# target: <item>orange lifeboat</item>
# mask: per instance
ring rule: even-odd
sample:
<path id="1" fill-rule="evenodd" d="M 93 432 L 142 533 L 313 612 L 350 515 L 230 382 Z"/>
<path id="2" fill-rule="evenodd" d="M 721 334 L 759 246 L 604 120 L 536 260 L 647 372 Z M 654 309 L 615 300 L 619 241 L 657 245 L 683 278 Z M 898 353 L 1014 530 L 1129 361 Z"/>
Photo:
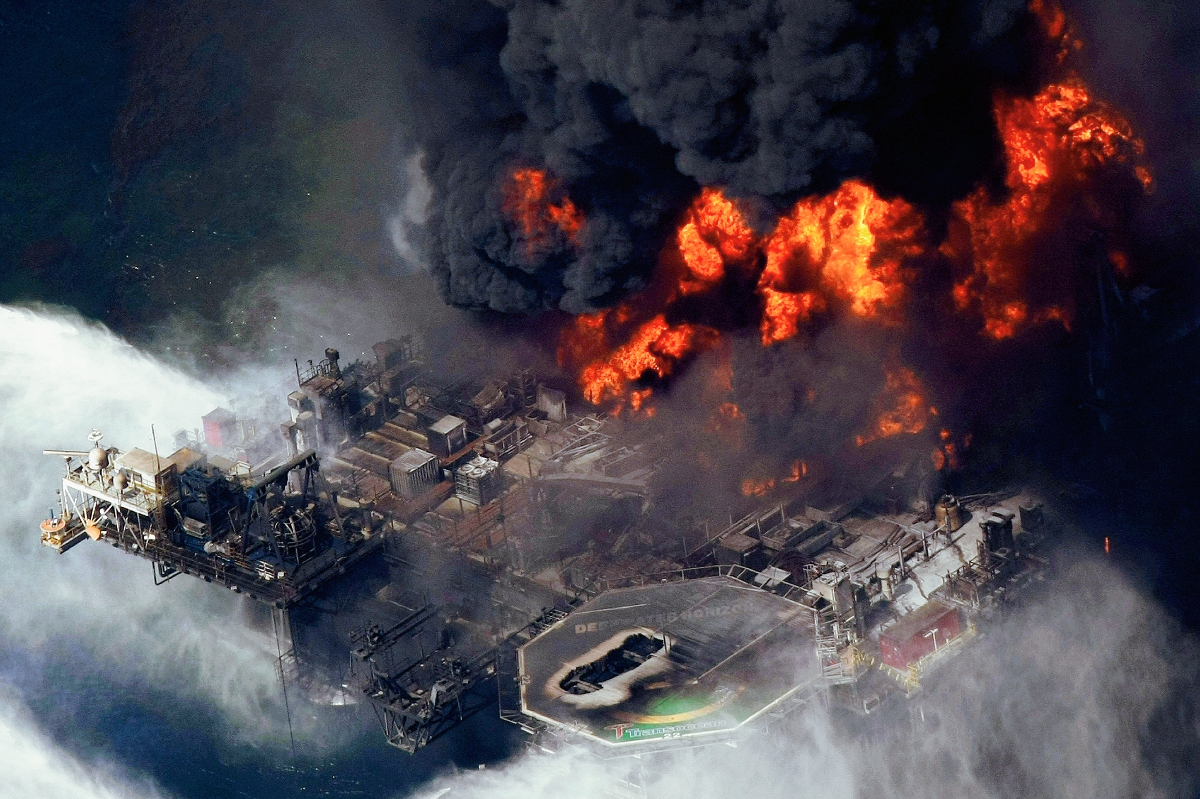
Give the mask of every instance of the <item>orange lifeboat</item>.
<path id="1" fill-rule="evenodd" d="M 60 516 L 56 518 L 51 518 L 44 520 L 40 523 L 40 529 L 43 536 L 56 535 L 60 535 L 65 530 L 67 521 L 65 516 Z"/>

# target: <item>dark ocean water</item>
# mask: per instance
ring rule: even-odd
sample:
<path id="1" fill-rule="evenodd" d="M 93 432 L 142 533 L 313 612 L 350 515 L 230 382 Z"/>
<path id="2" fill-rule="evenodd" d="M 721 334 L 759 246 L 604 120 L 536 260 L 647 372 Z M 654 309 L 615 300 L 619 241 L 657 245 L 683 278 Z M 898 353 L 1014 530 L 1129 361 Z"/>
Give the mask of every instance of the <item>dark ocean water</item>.
<path id="1" fill-rule="evenodd" d="M 416 758 L 387 746 L 370 710 L 361 706 L 329 708 L 308 703 L 291 691 L 290 701 L 298 725 L 320 730 L 324 738 L 336 732 L 337 742 L 316 742 L 300 734 L 293 757 L 285 723 L 268 736 L 240 744 L 228 721 L 209 705 L 145 684 L 113 683 L 114 664 L 111 659 L 100 661 L 80 647 L 56 646 L 35 656 L 10 649 L 0 664 L 0 678 L 16 688 L 43 732 L 64 751 L 84 762 L 115 763 L 135 774 L 150 776 L 161 789 L 176 797 L 250 797 L 272 799 L 301 796 L 384 797 L 398 796 L 451 768 L 475 769 L 505 758 L 519 741 L 515 729 L 488 711 L 479 714 L 452 733 L 431 744 Z"/>
<path id="2" fill-rule="evenodd" d="M 104 240 L 114 231 L 105 206 L 113 174 L 109 144 L 111 132 L 124 99 L 124 33 L 128 3 L 53 0 L 43 3 L 0 3 L 0 64 L 5 86 L 0 95 L 0 152 L 4 153 L 0 168 L 0 299 L 36 298 L 67 303 L 92 316 L 103 316 L 111 299 L 113 269 L 102 254 Z"/>
<path id="3" fill-rule="evenodd" d="M 367 60 L 345 29 L 327 37 L 302 13 L 281 3 L 212 2 L 198 15 L 185 2 L 136 3 L 112 0 L 0 1 L 0 303 L 43 301 L 69 306 L 137 340 L 150 340 L 156 324 L 176 313 L 198 314 L 196 324 L 220 341 L 230 340 L 230 323 L 220 318 L 220 303 L 239 285 L 281 262 L 305 268 L 387 270 L 389 261 L 381 217 L 388 200 L 395 111 L 386 104 L 387 75 L 368 87 L 353 70 Z M 394 796 L 451 767 L 470 768 L 502 758 L 519 743 L 519 734 L 488 712 L 413 758 L 387 747 L 367 708 L 318 709 L 293 700 L 292 707 L 337 731 L 337 742 L 318 745 L 302 740 L 293 759 L 282 726 L 269 742 L 240 743 L 214 707 L 149 685 L 113 679 L 121 664 L 64 639 L 32 652 L 0 641 L 0 682 L 13 688 L 37 725 L 65 750 L 86 762 L 115 762 L 179 797 Z M 1196 343 L 1180 345 L 1179 368 L 1134 377 L 1138 425 L 1130 435 L 1128 493 L 1150 495 L 1157 485 L 1166 499 L 1146 515 L 1101 501 L 1085 520 L 1098 539 L 1110 532 L 1130 561 L 1180 616 L 1200 620 L 1193 588 L 1200 558 L 1194 509 L 1176 498 L 1194 490 L 1197 474 Z M 366 86 L 383 97 L 355 103 L 354 89 Z M 308 73 L 317 62 L 336 76 Z"/>
<path id="4" fill-rule="evenodd" d="M 0 303 L 37 300 L 69 306 L 135 336 L 144 333 L 147 322 L 190 302 L 201 306 L 206 299 L 181 280 L 214 254 L 236 252 L 238 258 L 252 259 L 261 249 L 251 239 L 259 232 L 277 249 L 288 221 L 277 221 L 264 191 L 299 192 L 293 185 L 296 167 L 268 159 L 268 174 L 242 181 L 261 215 L 232 234 L 219 227 L 232 212 L 221 180 L 251 158 L 230 145 L 241 134 L 238 108 L 213 129 L 187 130 L 189 122 L 153 141 L 122 164 L 114 162 L 114 132 L 130 99 L 133 52 L 157 34 L 136 28 L 138 7 L 126 0 L 48 0 L 35 2 L 0 2 L 0 240 Z M 294 713 L 321 716 L 318 725 L 337 732 L 337 742 L 317 744 L 301 737 L 293 758 L 285 725 L 270 740 L 242 743 L 214 707 L 141 682 L 113 681 L 122 668 L 118 658 L 65 638 L 30 652 L 16 641 L 0 647 L 0 683 L 12 688 L 50 740 L 83 762 L 115 763 L 133 775 L 147 775 L 172 797 L 199 797 L 393 796 L 456 764 L 469 769 L 505 756 L 514 742 L 514 730 L 489 712 L 477 716 L 456 733 L 433 743 L 418 759 L 386 746 L 372 713 L 366 707 L 322 708 L 291 696 Z M 185 250 L 199 250 L 195 263 L 172 264 L 172 278 L 183 286 L 164 290 L 139 284 L 131 260 L 147 268 Z M 209 31 L 187 63 L 206 71 L 205 54 L 223 50 L 219 32 Z M 201 88 L 209 81 L 237 97 L 245 75 L 214 76 L 207 70 Z M 345 122 L 336 109 L 316 125 Z M 193 191 L 194 205 L 180 204 L 177 191 Z M 200 116 L 217 112 L 195 98 Z M 188 183 L 207 168 L 205 186 Z M 202 235 L 193 229 L 201 216 L 209 225 Z M 173 64 L 155 78 L 168 80 Z M 144 319 L 132 314 L 138 309 L 150 311 Z M 155 591 L 147 576 L 145 591 Z"/>

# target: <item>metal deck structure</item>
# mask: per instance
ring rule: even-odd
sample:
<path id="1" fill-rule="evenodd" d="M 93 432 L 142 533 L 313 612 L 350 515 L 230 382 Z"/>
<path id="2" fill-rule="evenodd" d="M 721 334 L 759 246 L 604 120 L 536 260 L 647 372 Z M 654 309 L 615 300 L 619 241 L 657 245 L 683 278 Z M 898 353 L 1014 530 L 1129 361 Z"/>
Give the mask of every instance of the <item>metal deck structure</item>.
<path id="1" fill-rule="evenodd" d="M 186 573 L 281 608 L 288 607 L 374 551 L 382 540 L 381 522 L 367 514 L 342 509 L 316 492 L 319 464 L 315 451 L 307 450 L 259 474 L 211 462 L 186 447 L 166 457 L 136 449 L 126 452 L 99 446 L 101 434 L 91 434 L 91 451 L 47 450 L 46 454 L 64 457 L 65 471 L 60 494 L 60 513 L 42 524 L 42 543 L 62 553 L 87 538 L 106 543 L 152 562 L 156 584 Z"/>
<path id="2" fill-rule="evenodd" d="M 753 720 L 790 695 L 822 680 L 814 649 L 814 608 L 725 575 L 611 590 L 586 603 L 519 649 L 521 710 L 530 717 L 612 746 L 626 746 L 648 741 L 728 733 Z"/>

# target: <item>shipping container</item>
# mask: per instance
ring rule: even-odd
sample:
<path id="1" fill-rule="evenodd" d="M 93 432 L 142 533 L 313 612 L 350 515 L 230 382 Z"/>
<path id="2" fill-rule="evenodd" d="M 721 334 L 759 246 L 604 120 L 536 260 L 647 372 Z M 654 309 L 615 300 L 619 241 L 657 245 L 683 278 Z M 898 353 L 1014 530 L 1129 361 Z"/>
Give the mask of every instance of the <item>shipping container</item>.
<path id="1" fill-rule="evenodd" d="M 959 635 L 961 628 L 960 614 L 957 608 L 934 600 L 903 617 L 894 625 L 880 635 L 880 645 L 883 662 L 895 668 L 904 670 L 912 663 L 934 652 Z"/>
<path id="2" fill-rule="evenodd" d="M 442 478 L 441 468 L 435 456 L 420 449 L 411 449 L 389 463 L 389 477 L 392 488 L 399 495 L 407 499 L 412 499 L 436 485 Z"/>

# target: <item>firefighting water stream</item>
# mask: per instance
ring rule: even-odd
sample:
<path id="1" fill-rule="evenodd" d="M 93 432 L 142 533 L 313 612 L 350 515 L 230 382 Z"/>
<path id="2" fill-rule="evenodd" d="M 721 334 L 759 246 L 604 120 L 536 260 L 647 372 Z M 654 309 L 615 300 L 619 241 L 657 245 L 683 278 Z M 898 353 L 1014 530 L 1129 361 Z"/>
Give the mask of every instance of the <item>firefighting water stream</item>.
<path id="1" fill-rule="evenodd" d="M 88 703 L 86 680 L 58 695 L 52 683 L 69 675 L 63 669 L 90 668 L 104 684 L 159 684 L 185 701 L 197 700 L 227 713 L 229 735 L 267 736 L 282 717 L 273 665 L 274 641 L 250 625 L 240 602 L 185 584 L 168 586 L 166 595 L 141 591 L 145 569 L 102 555 L 103 565 L 61 564 L 67 569 L 45 568 L 18 529 L 26 520 L 44 515 L 46 491 L 57 480 L 58 464 L 18 454 L 34 452 L 45 436 L 86 437 L 94 418 L 105 417 L 105 435 L 126 436 L 151 446 L 151 425 L 189 424 L 223 395 L 141 353 L 101 327 L 59 310 L 0 308 L 0 324 L 7 342 L 1 399 L 7 410 L 0 435 L 4 443 L 3 473 L 7 511 L 4 520 L 3 635 L 7 652 L 3 726 L 13 745 L 5 746 L 0 791 L 9 796 L 125 795 L 110 784 L 122 774 L 117 768 L 95 768 L 56 747 L 49 734 L 27 726 L 28 711 L 21 708 L 21 693 L 50 695 L 56 716 L 103 712 L 104 703 Z"/>
<path id="2" fill-rule="evenodd" d="M 1193 11 L 1167 3 L 1136 11 L 1122 0 L 952 2 L 563 0 L 105 2 L 47 1 L 44 9 L 0 8 L 7 72 L 37 84 L 0 137 L 16 155 L 0 177 L 0 798 L 564 797 L 694 799 L 734 797 L 1184 797 L 1200 795 L 1200 609 L 1194 480 L 1200 375 L 1195 66 Z"/>
<path id="3" fill-rule="evenodd" d="M 848 738 L 831 727 L 819 707 L 802 714 L 748 748 L 684 751 L 640 776 L 637 761 L 598 762 L 568 754 L 519 756 L 511 764 L 438 778 L 429 795 L 510 796 L 606 795 L 616 778 L 638 778 L 662 796 L 729 796 L 750 773 L 765 796 L 958 795 L 1094 796 L 1103 795 L 1185 795 L 1194 785 L 1187 764 L 1195 749 L 1194 729 L 1188 726 L 1196 683 L 1194 642 L 1110 567 L 1094 562 L 1067 564 L 1047 594 L 993 632 L 937 693 L 914 708 L 920 735 Z M 151 445 L 149 425 L 187 425 L 223 394 L 145 355 L 98 327 L 57 311 L 3 308 L 3 329 L 12 334 L 5 352 L 3 397 L 8 413 L 3 439 L 10 511 L 5 516 L 4 634 L 7 648 L 3 722 L 5 795 L 129 797 L 159 795 L 145 774 L 109 763 L 103 747 L 81 751 L 73 740 L 63 752 L 33 728 L 21 694 L 46 690 L 34 673 L 62 679 L 54 652 L 65 646 L 85 653 L 84 660 L 103 680 L 128 689 L 151 680 L 157 692 L 212 709 L 209 722 L 228 732 L 227 748 L 241 741 L 276 749 L 285 726 L 273 664 L 273 642 L 248 619 L 243 601 L 183 579 L 150 591 L 147 570 L 99 547 L 66 563 L 35 546 L 23 531 L 44 513 L 37 504 L 56 480 L 57 468 L 27 454 L 49 435 L 86 435 L 98 413 L 107 420 L 105 434 Z M 53 715 L 91 713 L 86 694 L 59 690 L 51 718 L 41 705 L 40 724 L 54 726 Z M 1149 736 L 1176 740 L 1173 751 L 1129 757 Z M 338 756 L 340 743 L 318 744 L 325 757 Z M 33 749 L 50 757 L 26 757 Z"/>

